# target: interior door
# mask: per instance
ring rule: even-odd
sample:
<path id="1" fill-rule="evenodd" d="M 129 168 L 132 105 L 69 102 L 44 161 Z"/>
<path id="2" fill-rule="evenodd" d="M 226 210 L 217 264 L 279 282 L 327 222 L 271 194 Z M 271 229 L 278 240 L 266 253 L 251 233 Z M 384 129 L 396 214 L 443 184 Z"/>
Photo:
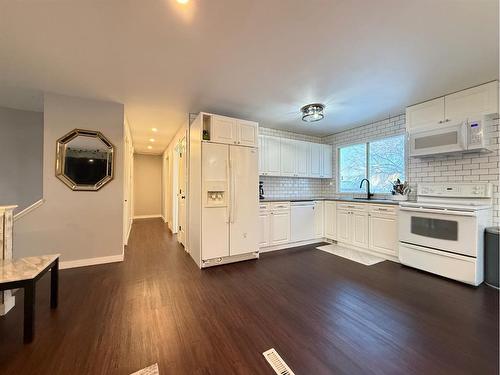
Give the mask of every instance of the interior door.
<path id="1" fill-rule="evenodd" d="M 235 255 L 248 253 L 258 251 L 259 235 L 259 203 L 258 199 L 259 195 L 258 190 L 258 153 L 256 148 L 243 147 L 239 146 L 230 146 L 230 211 L 230 255 Z"/>
<path id="2" fill-rule="evenodd" d="M 179 189 L 178 196 L 178 229 L 177 240 L 185 246 L 185 237 L 186 215 L 186 181 L 185 177 L 186 173 L 186 157 L 185 153 L 186 147 L 186 141 L 184 137 L 183 139 L 179 141 L 178 148 L 179 157 L 178 160 L 178 185 Z"/>

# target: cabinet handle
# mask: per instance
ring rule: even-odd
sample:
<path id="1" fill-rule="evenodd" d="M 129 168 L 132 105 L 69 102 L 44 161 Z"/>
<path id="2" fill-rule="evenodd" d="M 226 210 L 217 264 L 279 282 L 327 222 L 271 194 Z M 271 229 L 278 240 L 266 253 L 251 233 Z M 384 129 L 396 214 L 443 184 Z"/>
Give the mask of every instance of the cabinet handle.
<path id="1" fill-rule="evenodd" d="M 451 120 L 449 119 L 445 119 L 445 122 L 449 122 Z"/>
<path id="2" fill-rule="evenodd" d="M 437 123 L 441 124 L 445 121 L 441 120 Z"/>
<path id="3" fill-rule="evenodd" d="M 385 208 L 378 208 L 379 211 L 387 211 L 387 209 Z"/>

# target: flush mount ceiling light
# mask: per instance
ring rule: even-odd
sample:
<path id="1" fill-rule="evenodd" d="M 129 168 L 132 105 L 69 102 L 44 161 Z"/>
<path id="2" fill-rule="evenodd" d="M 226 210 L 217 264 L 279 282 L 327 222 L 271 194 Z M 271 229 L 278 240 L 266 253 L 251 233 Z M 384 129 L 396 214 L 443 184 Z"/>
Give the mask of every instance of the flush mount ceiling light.
<path id="1" fill-rule="evenodd" d="M 152 146 L 147 146 L 148 149 L 152 149 Z"/>
<path id="2" fill-rule="evenodd" d="M 150 138 L 149 141 L 151 142 L 155 142 L 155 139 L 154 138 Z"/>
<path id="3" fill-rule="evenodd" d="M 325 105 L 318 103 L 312 103 L 314 104 L 309 104 L 302 107 L 301 109 L 302 115 L 302 120 L 306 122 L 313 122 L 318 121 L 324 118 L 324 113 Z"/>
<path id="4" fill-rule="evenodd" d="M 159 130 L 157 128 L 153 128 L 151 129 L 153 132 L 157 132 Z"/>
<path id="5" fill-rule="evenodd" d="M 182 4 L 186 4 L 190 1 L 188 0 L 175 0 L 178 2 L 176 3 Z"/>

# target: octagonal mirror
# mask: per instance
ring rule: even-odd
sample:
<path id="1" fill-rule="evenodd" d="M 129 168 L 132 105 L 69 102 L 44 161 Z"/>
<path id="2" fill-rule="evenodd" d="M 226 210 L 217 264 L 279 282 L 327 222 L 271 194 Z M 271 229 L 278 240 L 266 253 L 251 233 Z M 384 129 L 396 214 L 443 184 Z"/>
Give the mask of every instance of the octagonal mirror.
<path id="1" fill-rule="evenodd" d="M 96 191 L 113 179 L 113 159 L 114 147 L 104 135 L 97 131 L 75 129 L 59 139 L 57 142 L 56 161 L 56 176 L 70 188 L 79 191 Z"/>

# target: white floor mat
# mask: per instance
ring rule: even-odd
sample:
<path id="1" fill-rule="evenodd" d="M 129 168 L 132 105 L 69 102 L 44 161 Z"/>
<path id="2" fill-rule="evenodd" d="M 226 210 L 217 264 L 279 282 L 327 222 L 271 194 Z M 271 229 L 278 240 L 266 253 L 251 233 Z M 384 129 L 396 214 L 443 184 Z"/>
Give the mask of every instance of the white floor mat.
<path id="1" fill-rule="evenodd" d="M 364 265 L 370 266 L 376 264 L 385 260 L 386 259 L 381 258 L 362 252 L 340 246 L 335 244 L 330 244 L 332 245 L 328 245 L 317 247 L 317 249 L 351 260 Z"/>
<path id="2" fill-rule="evenodd" d="M 143 369 L 133 373 L 133 374 L 130 375 L 159 375 L 159 371 L 158 366 L 155 362 L 155 364 Z"/>

